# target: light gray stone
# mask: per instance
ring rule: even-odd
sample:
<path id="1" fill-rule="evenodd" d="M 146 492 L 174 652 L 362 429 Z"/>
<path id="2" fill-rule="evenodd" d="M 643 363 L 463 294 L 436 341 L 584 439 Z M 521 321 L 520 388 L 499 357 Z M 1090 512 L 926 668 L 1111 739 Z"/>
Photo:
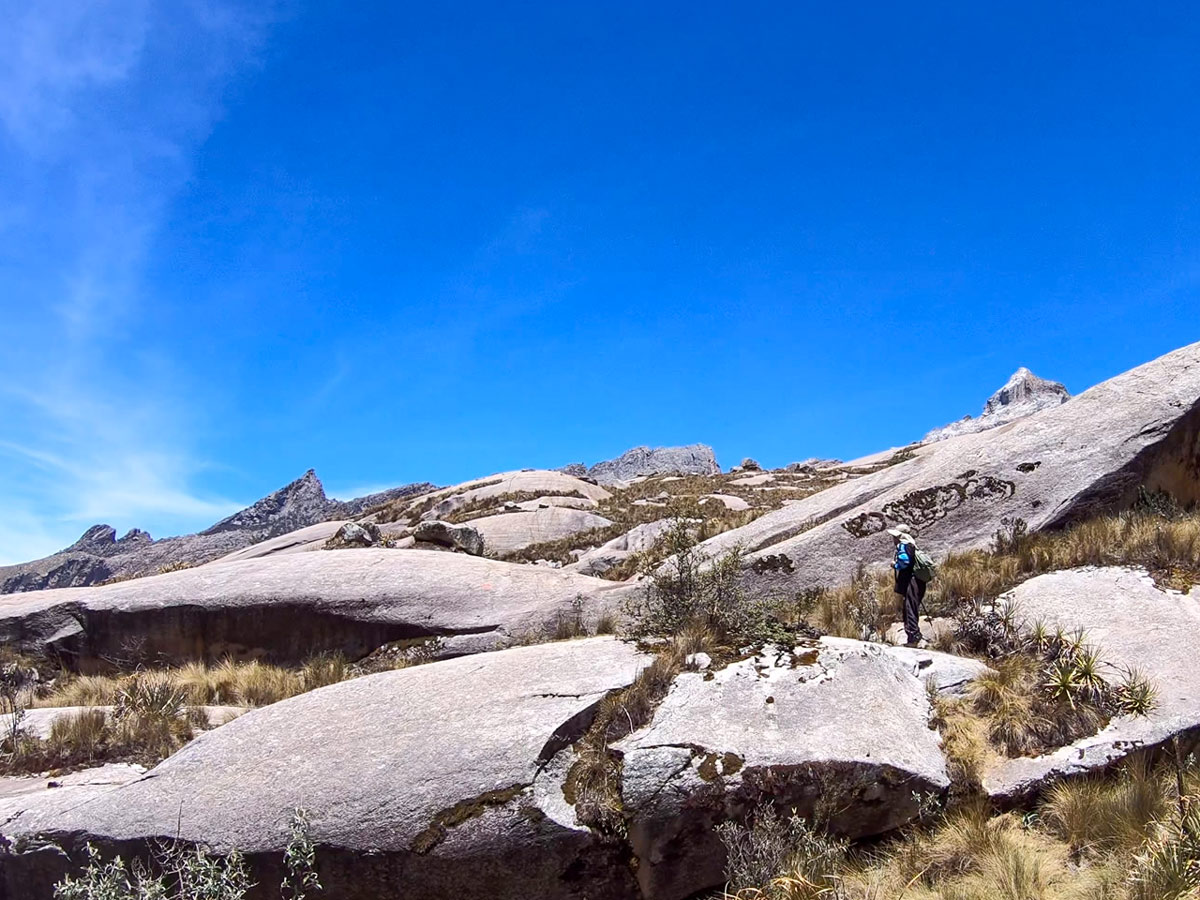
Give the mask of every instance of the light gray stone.
<path id="1" fill-rule="evenodd" d="M 939 694 L 950 696 L 962 696 L 970 682 L 989 671 L 989 667 L 981 661 L 933 650 L 890 645 L 880 645 L 883 652 L 906 667 L 912 675 L 923 683 L 932 685 Z M 821 640 L 830 646 L 839 647 L 857 647 L 860 642 L 842 638 L 826 637 Z"/>
<path id="2" fill-rule="evenodd" d="M 221 557 L 219 561 L 233 561 L 260 558 L 271 555 L 313 551 L 323 549 L 327 541 L 335 535 L 347 523 L 343 520 L 334 520 L 306 527 L 263 541 Z"/>
<path id="3" fill-rule="evenodd" d="M 487 551 L 491 553 L 506 553 L 520 550 L 533 545 L 560 540 L 578 534 L 608 527 L 613 524 L 610 520 L 589 511 L 557 506 L 548 506 L 529 511 L 512 512 L 472 519 L 469 524 L 482 536 Z"/>
<path id="4" fill-rule="evenodd" d="M 920 616 L 919 623 L 922 638 L 932 644 L 954 634 L 957 626 L 953 619 L 945 617 L 931 618 L 927 616 Z M 884 636 L 886 642 L 897 646 L 905 644 L 908 639 L 902 622 L 894 622 L 887 629 Z"/>
<path id="5" fill-rule="evenodd" d="M 601 575 L 627 559 L 633 554 L 651 550 L 673 525 L 674 519 L 662 519 L 657 521 L 636 526 L 627 532 L 600 546 L 582 554 L 569 568 L 584 574 Z"/>
<path id="6" fill-rule="evenodd" d="M 1005 760 L 986 774 L 982 785 L 999 802 L 1013 802 L 1024 798 L 1057 779 L 1102 770 L 1130 754 L 1157 747 L 1179 734 L 1185 738 L 1185 749 L 1193 744 L 1200 729 L 1200 668 L 1195 663 L 1196 649 L 1200 644 L 1200 611 L 1195 596 L 1160 590 L 1143 570 L 1107 568 L 1073 570 L 1044 575 L 1027 581 L 1008 595 L 1027 626 L 1040 619 L 1053 629 L 1058 625 L 1069 631 L 1082 627 L 1110 667 L 1106 675 L 1111 681 L 1120 677 L 1120 670 L 1137 669 L 1149 677 L 1158 690 L 1158 706 L 1148 716 L 1119 716 L 1099 733 L 1040 757 Z"/>
<path id="7" fill-rule="evenodd" d="M 714 672 L 680 674 L 659 708 L 652 724 L 616 745 L 623 754 L 623 798 L 631 817 L 628 836 L 639 861 L 637 877 L 646 900 L 680 900 L 723 884 L 724 850 L 712 827 L 721 821 L 740 817 L 764 800 L 809 816 L 821 801 L 832 814 L 832 828 L 853 838 L 882 833 L 906 823 L 917 814 L 917 795 L 942 792 L 950 785 L 937 732 L 929 727 L 931 708 L 924 686 L 907 665 L 879 645 L 824 639 L 818 644 L 787 653 L 770 651 Z"/>
<path id="8" fill-rule="evenodd" d="M 604 485 L 628 482 L 634 479 L 659 475 L 720 475 L 721 471 L 711 447 L 700 443 L 686 446 L 650 448 L 645 446 L 633 448 L 615 459 L 599 463 L 591 467 L 588 474 L 599 483 Z"/>
<path id="9" fill-rule="evenodd" d="M 173 837 L 202 842 L 219 851 L 240 848 L 259 872 L 270 872 L 288 841 L 287 823 L 294 807 L 308 809 L 325 894 L 345 900 L 368 900 L 395 895 L 395 885 L 402 882 L 405 895 L 472 898 L 628 898 L 633 892 L 628 868 L 614 849 L 574 824 L 562 824 L 562 797 L 542 811 L 538 800 L 554 799 L 534 788 L 556 756 L 585 731 L 599 702 L 611 691 L 628 684 L 648 661 L 631 646 L 608 637 L 527 647 L 378 674 L 344 682 L 253 711 L 222 728 L 203 735 L 137 781 L 64 808 L 24 810 L 0 826 L 9 841 L 36 834 L 44 845 L 58 841 L 77 852 L 84 839 L 107 847 L 119 842 L 128 850 Z M 10 846 L 0 868 L 10 890 L 20 884 L 23 896 L 48 896 L 57 856 L 47 852 L 18 853 Z"/>
<path id="10" fill-rule="evenodd" d="M 712 494 L 707 494 L 702 496 L 700 502 L 721 502 L 729 511 L 744 511 L 750 509 L 750 504 L 745 500 L 739 497 L 732 495 L 717 493 Z"/>
<path id="11" fill-rule="evenodd" d="M 178 660 L 260 653 L 280 662 L 303 661 L 315 646 L 356 658 L 390 641 L 436 635 L 469 637 L 460 653 L 491 649 L 539 629 L 580 603 L 592 619 L 607 607 L 614 584 L 574 573 L 506 563 L 450 552 L 369 548 L 363 550 L 296 554 L 208 565 L 106 586 L 42 591 L 15 595 L 0 605 L 0 639 L 30 654 L 50 650 L 75 658 L 81 667 L 102 666 L 105 659 L 125 659 L 132 644 L 150 659 Z"/>
<path id="12" fill-rule="evenodd" d="M 496 474 L 425 494 L 408 507 L 414 511 L 418 504 L 425 505 L 431 500 L 437 501 L 422 515 L 426 520 L 444 517 L 469 504 L 478 504 L 491 499 L 498 499 L 511 494 L 537 494 L 545 497 L 578 495 L 597 502 L 612 497 L 609 492 L 596 484 L 559 471 L 545 470 L 523 470 Z"/>

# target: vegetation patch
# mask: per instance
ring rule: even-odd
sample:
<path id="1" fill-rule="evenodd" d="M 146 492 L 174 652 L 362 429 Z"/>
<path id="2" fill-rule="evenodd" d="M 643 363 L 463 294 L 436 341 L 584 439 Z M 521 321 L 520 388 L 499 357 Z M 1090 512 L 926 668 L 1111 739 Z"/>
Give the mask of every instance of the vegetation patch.
<path id="1" fill-rule="evenodd" d="M 744 823 L 723 825 L 718 829 L 728 851 L 726 896 L 749 900 L 1086 900 L 1194 900 L 1200 890 L 1200 784 L 1194 759 L 1154 767 L 1134 760 L 1114 775 L 1059 783 L 1030 813 L 994 815 L 985 804 L 971 800 L 943 813 L 930 808 L 915 825 L 877 843 L 852 846 L 828 836 L 820 824 L 784 815 L 765 805 Z"/>

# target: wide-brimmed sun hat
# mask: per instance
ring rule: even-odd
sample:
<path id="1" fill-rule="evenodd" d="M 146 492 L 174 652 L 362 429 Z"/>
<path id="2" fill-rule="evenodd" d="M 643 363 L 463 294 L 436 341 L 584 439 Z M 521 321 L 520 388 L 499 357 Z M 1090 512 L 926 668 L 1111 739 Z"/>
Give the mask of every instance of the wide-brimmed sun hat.
<path id="1" fill-rule="evenodd" d="M 897 525 L 897 526 L 887 529 L 888 534 L 896 538 L 911 537 L 911 533 L 909 527 L 906 525 Z"/>

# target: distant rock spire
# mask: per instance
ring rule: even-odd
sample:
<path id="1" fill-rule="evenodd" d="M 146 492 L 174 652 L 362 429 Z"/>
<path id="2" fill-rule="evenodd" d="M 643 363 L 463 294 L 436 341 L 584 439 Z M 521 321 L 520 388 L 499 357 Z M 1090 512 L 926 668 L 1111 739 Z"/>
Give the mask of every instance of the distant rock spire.
<path id="1" fill-rule="evenodd" d="M 1070 394 L 1063 384 L 1038 377 L 1025 367 L 1020 367 L 997 392 L 986 401 L 982 414 L 977 418 L 968 417 L 932 431 L 924 439 L 923 443 L 929 443 L 993 428 L 1046 409 L 1058 406 L 1070 399 Z"/>

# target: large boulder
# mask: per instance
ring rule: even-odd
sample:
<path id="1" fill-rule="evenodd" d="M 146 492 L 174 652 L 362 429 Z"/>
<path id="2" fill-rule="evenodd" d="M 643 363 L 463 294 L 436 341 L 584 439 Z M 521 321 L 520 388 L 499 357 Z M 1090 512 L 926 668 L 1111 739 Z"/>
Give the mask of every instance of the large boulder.
<path id="1" fill-rule="evenodd" d="M 507 553 L 521 550 L 534 545 L 557 541 L 576 535 L 610 527 L 613 523 L 608 519 L 589 511 L 554 505 L 537 508 L 533 510 L 508 512 L 472 519 L 469 524 L 482 535 L 485 546 L 490 553 Z"/>
<path id="2" fill-rule="evenodd" d="M 297 806 L 309 811 L 324 897 L 348 900 L 411 896 L 525 900 L 529 898 L 633 898 L 632 875 L 619 848 L 560 818 L 561 799 L 542 785 L 551 762 L 587 729 L 602 698 L 630 683 L 647 660 L 632 647 L 609 637 L 528 647 L 385 673 L 345 682 L 254 711 L 194 741 L 141 779 L 102 793 L 84 794 L 71 805 L 26 804 L 0 826 L 7 840 L 0 868 L 7 900 L 47 897 L 71 858 L 78 863 L 84 842 L 142 855 L 158 840 L 181 839 L 245 852 L 260 884 L 278 884 L 289 816 Z"/>
<path id="3" fill-rule="evenodd" d="M 461 551 L 473 556 L 482 556 L 486 550 L 482 533 L 472 524 L 454 524 L 438 520 L 427 520 L 418 523 L 411 533 L 415 541 L 430 543 L 450 549 Z"/>
<path id="4" fill-rule="evenodd" d="M 767 652 L 714 672 L 685 673 L 677 678 L 650 725 L 616 745 L 623 756 L 623 800 L 630 819 L 629 840 L 639 862 L 636 875 L 646 900 L 680 900 L 723 884 L 724 849 L 713 828 L 721 821 L 740 818 L 762 801 L 822 819 L 836 831 L 854 838 L 879 834 L 912 820 L 922 795 L 940 794 L 950 785 L 937 731 L 929 727 L 931 708 L 927 693 L 913 666 L 876 644 L 824 639 L 817 645 L 788 652 Z"/>
<path id="5" fill-rule="evenodd" d="M 923 440 L 927 443 L 970 433 L 975 433 L 997 427 L 1047 408 L 1059 406 L 1069 400 L 1071 395 L 1063 384 L 1038 377 L 1025 367 L 1020 367 L 1010 378 L 1007 383 L 988 399 L 981 415 L 977 418 L 968 417 L 930 432 Z"/>
<path id="6" fill-rule="evenodd" d="M 747 554 L 748 585 L 754 593 L 788 595 L 808 586 L 842 584 L 863 564 L 886 564 L 893 552 L 886 529 L 901 523 L 915 530 L 922 546 L 937 555 L 953 550 L 987 546 L 1004 519 L 1023 519 L 1032 530 L 1058 527 L 1134 501 L 1141 486 L 1168 491 L 1184 504 L 1200 501 L 1200 345 L 1196 343 L 1107 381 L 1066 402 L 991 430 L 911 448 L 902 453 L 849 465 L 858 475 L 704 542 L 704 550 L 715 555 L 739 544 Z M 786 565 L 754 566 L 764 556 L 786 557 Z"/>
<path id="7" fill-rule="evenodd" d="M 600 484 L 608 485 L 626 482 L 636 478 L 660 475 L 718 475 L 722 473 L 711 447 L 700 443 L 686 446 L 650 448 L 645 446 L 632 448 L 617 458 L 596 464 L 589 469 L 589 476 Z"/>
<path id="8" fill-rule="evenodd" d="M 278 554 L 282 555 L 300 552 L 309 552 L 324 549 L 327 542 L 336 535 L 348 523 L 342 519 L 312 525 L 271 538 L 221 557 L 219 561 L 233 561 L 254 559 Z"/>
<path id="9" fill-rule="evenodd" d="M 1040 757 L 1005 760 L 986 774 L 982 785 L 1000 802 L 1018 802 L 1056 779 L 1104 770 L 1130 754 L 1155 749 L 1176 736 L 1184 736 L 1186 750 L 1200 733 L 1200 669 L 1195 664 L 1196 647 L 1200 645 L 1200 609 L 1194 596 L 1159 588 L 1147 573 L 1138 569 L 1116 568 L 1082 569 L 1046 574 L 1025 582 L 1007 596 L 1027 626 L 1040 619 L 1052 629 L 1059 626 L 1069 632 L 1082 628 L 1110 667 L 1106 675 L 1111 681 L 1133 668 L 1149 677 L 1158 691 L 1156 708 L 1147 716 L 1119 716 L 1100 732 Z"/>
<path id="10" fill-rule="evenodd" d="M 558 497 L 579 497 L 598 502 L 612 497 L 608 491 L 596 484 L 559 471 L 531 469 L 497 474 L 445 488 L 423 495 L 417 500 L 396 506 L 395 517 L 404 518 L 417 514 L 423 519 L 436 519 L 448 517 L 465 506 L 479 507 L 489 505 L 500 507 L 515 498 L 531 495 L 535 498 Z"/>
<path id="11" fill-rule="evenodd" d="M 430 550 L 393 550 L 371 548 L 351 551 L 306 553 L 220 563 L 104 586 L 16 594 L 0 602 L 0 639 L 23 652 L 53 652 L 84 671 L 105 667 L 107 660 L 176 660 L 264 654 L 277 662 L 297 662 L 317 650 L 341 650 L 353 659 L 391 641 L 442 635 L 448 652 L 469 652 L 495 648 L 535 632 L 578 606 L 590 615 L 607 605 L 614 584 L 576 574 Z"/>

